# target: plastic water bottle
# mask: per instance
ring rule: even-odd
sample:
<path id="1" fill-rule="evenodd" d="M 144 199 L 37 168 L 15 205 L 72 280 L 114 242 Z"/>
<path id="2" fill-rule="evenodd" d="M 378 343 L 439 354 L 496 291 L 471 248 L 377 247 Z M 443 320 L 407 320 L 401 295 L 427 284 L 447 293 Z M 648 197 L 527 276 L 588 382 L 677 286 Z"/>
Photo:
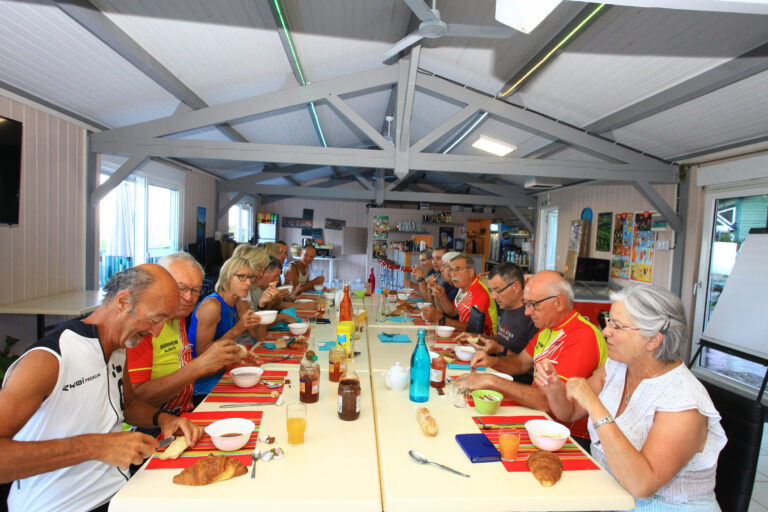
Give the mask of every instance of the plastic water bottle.
<path id="1" fill-rule="evenodd" d="M 424 329 L 418 329 L 417 344 L 411 356 L 411 363 L 409 393 L 410 400 L 414 402 L 425 402 L 429 399 L 430 381 L 430 368 L 431 362 L 425 340 L 426 334 Z"/>

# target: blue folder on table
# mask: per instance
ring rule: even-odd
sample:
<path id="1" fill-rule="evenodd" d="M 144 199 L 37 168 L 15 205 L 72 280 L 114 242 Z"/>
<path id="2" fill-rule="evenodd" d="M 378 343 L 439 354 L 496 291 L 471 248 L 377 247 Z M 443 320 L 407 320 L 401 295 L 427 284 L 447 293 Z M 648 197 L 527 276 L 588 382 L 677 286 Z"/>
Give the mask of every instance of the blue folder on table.
<path id="1" fill-rule="evenodd" d="M 489 462 L 493 462 L 500 461 L 501 457 L 500 453 L 485 435 L 481 433 L 475 433 L 471 434 L 458 434 L 454 437 L 472 463 Z"/>

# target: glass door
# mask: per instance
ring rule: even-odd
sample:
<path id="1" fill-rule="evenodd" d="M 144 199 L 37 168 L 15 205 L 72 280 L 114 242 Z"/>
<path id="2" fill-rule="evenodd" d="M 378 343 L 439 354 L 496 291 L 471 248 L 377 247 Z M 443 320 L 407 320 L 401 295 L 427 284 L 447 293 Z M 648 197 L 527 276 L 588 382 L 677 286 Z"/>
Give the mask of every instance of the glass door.
<path id="1" fill-rule="evenodd" d="M 735 189 L 715 191 L 707 193 L 705 201 L 704 226 L 699 274 L 699 279 L 695 286 L 696 296 L 696 307 L 692 332 L 694 351 L 715 307 L 733 268 L 739 249 L 752 228 L 765 228 L 768 221 L 768 188 L 744 187 Z M 759 389 L 766 370 L 765 366 L 713 349 L 705 348 L 701 362 L 701 367 L 749 388 Z"/>

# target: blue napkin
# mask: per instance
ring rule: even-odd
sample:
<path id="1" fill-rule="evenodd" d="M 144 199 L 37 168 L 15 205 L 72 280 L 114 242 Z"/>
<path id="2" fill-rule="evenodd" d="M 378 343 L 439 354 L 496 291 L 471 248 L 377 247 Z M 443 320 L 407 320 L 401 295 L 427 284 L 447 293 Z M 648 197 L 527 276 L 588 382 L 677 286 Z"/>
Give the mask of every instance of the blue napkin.
<path id="1" fill-rule="evenodd" d="M 321 351 L 328 351 L 337 343 L 334 341 L 325 341 L 327 342 L 322 342 L 318 343 L 318 349 Z"/>
<path id="2" fill-rule="evenodd" d="M 447 368 L 452 369 L 465 370 L 469 369 L 469 364 L 468 362 L 466 363 L 451 363 L 447 364 Z M 487 369 L 484 367 L 477 367 L 476 370 L 479 371 L 484 371 Z"/>
<path id="3" fill-rule="evenodd" d="M 261 344 L 261 347 L 269 349 L 276 349 L 276 346 L 274 342 L 265 342 Z"/>
<path id="4" fill-rule="evenodd" d="M 401 323 L 406 320 L 405 319 L 405 318 L 401 316 L 395 316 L 393 317 L 388 317 L 387 316 L 386 321 L 396 322 L 400 322 Z"/>
<path id="5" fill-rule="evenodd" d="M 288 325 L 285 321 L 281 321 L 273 325 L 268 328 L 269 331 L 288 331 Z M 295 308 L 287 308 L 280 311 L 279 313 L 283 313 L 288 315 L 298 320 L 297 312 Z"/>
<path id="6" fill-rule="evenodd" d="M 389 336 L 383 333 L 379 333 L 379 339 L 385 343 L 411 343 L 411 338 L 404 334 L 396 334 L 393 336 Z"/>
<path id="7" fill-rule="evenodd" d="M 410 298 L 406 300 L 408 301 L 406 302 L 412 302 L 417 303 L 415 302 L 420 302 L 423 300 L 420 298 Z"/>

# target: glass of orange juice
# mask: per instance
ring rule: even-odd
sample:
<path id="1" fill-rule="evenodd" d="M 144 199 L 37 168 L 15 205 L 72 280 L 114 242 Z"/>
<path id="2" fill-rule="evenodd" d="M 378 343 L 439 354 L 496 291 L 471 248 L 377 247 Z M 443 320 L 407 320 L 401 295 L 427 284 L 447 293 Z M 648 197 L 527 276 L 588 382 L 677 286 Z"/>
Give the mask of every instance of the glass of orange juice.
<path id="1" fill-rule="evenodd" d="M 304 443 L 304 435 L 306 428 L 306 405 L 301 403 L 292 403 L 287 405 L 286 410 L 286 423 L 288 435 L 288 443 L 292 445 L 300 445 Z"/>
<path id="2" fill-rule="evenodd" d="M 517 459 L 520 440 L 520 431 L 513 429 L 506 430 L 502 430 L 499 435 L 499 446 L 501 454 L 501 459 L 504 461 L 516 461 Z"/>

